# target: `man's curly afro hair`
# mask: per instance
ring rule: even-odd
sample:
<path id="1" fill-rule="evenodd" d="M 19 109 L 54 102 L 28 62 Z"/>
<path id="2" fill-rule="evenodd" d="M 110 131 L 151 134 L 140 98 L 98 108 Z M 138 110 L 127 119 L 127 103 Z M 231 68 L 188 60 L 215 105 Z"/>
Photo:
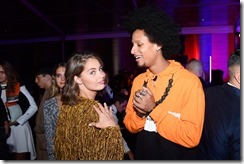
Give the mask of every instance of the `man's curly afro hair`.
<path id="1" fill-rule="evenodd" d="M 179 53 L 181 47 L 179 35 L 181 31 L 180 26 L 173 22 L 173 20 L 163 11 L 159 9 L 154 6 L 150 5 L 145 7 L 139 8 L 129 13 L 127 17 L 125 17 L 125 25 L 129 33 L 131 34 L 137 29 L 139 29 L 144 30 L 150 41 L 150 42 L 155 43 L 162 46 L 162 49 L 163 55 L 165 59 L 169 59 L 171 55 L 175 55 Z"/>

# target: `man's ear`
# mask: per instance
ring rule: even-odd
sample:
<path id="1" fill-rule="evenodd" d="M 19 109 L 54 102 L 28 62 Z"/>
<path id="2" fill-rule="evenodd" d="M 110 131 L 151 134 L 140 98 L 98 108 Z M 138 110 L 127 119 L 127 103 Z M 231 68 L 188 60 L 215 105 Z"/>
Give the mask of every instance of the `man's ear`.
<path id="1" fill-rule="evenodd" d="M 240 84 L 240 72 L 238 72 L 234 74 L 234 76 L 238 83 Z"/>
<path id="2" fill-rule="evenodd" d="M 52 79 L 52 75 L 48 74 L 44 75 L 49 78 L 47 79 Z"/>
<path id="3" fill-rule="evenodd" d="M 82 81 L 80 77 L 76 76 L 74 76 L 74 81 L 80 85 L 82 84 Z"/>
<path id="4" fill-rule="evenodd" d="M 156 50 L 157 52 L 162 49 L 162 48 L 163 47 L 158 45 Z"/>

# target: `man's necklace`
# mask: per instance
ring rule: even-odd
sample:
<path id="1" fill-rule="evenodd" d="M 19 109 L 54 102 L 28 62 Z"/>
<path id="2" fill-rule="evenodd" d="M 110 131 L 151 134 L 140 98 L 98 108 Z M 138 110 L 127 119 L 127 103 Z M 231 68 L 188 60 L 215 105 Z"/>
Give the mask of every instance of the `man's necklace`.
<path id="1" fill-rule="evenodd" d="M 168 95 L 169 92 L 172 86 L 173 80 L 174 73 L 170 79 L 169 79 L 167 88 L 165 89 L 164 93 L 161 98 L 157 101 L 156 100 L 154 108 L 163 102 Z M 146 81 L 144 81 L 143 86 L 143 87 L 147 87 L 148 80 Z"/>

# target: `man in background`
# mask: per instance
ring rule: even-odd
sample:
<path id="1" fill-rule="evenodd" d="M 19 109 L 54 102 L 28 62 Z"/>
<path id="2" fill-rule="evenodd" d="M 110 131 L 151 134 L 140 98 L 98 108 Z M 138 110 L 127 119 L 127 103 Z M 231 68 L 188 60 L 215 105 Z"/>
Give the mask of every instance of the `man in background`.
<path id="1" fill-rule="evenodd" d="M 201 61 L 194 58 L 193 58 L 191 59 L 187 62 L 187 63 L 185 67 L 186 67 L 186 69 L 196 75 L 200 80 L 204 89 L 205 88 L 207 87 L 207 84 L 205 80 L 205 74 L 203 70 L 203 67 Z"/>
<path id="2" fill-rule="evenodd" d="M 43 89 L 45 90 L 40 102 L 38 110 L 36 117 L 36 124 L 35 128 L 36 138 L 36 146 L 37 156 L 37 160 L 48 160 L 46 145 L 46 140 L 44 132 L 44 123 L 43 108 L 43 104 L 47 97 L 50 97 L 48 96 L 49 92 L 49 89 L 52 83 L 52 74 L 51 69 L 47 68 L 41 68 L 36 74 L 35 79 L 35 83 L 40 87 L 38 88 Z"/>
<path id="3" fill-rule="evenodd" d="M 205 89 L 205 101 L 206 99 L 205 118 L 202 136 L 198 149 L 199 150 L 198 155 L 198 159 L 217 160 L 240 160 L 240 78 L 240 50 L 236 49 L 230 56 L 228 62 L 229 81 L 225 84 L 211 87 Z"/>

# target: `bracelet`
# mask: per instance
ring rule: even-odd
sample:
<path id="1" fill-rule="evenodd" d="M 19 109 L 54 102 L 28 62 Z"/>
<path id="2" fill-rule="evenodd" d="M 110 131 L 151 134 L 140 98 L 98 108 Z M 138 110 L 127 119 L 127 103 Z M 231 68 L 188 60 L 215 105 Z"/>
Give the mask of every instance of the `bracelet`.
<path id="1" fill-rule="evenodd" d="M 149 114 L 150 116 L 150 114 L 157 105 L 155 104 L 154 106 L 150 111 L 146 112 L 145 116 L 146 118 Z"/>
<path id="2" fill-rule="evenodd" d="M 139 116 L 141 118 L 145 118 L 147 114 L 139 113 L 141 112 L 136 111 L 137 116 Z"/>
<path id="3" fill-rule="evenodd" d="M 153 110 L 154 109 L 151 110 L 147 112 L 146 113 L 146 114 L 141 113 L 137 111 L 136 112 L 137 115 L 141 118 L 146 118 Z"/>
<path id="4" fill-rule="evenodd" d="M 151 110 L 147 112 L 146 113 L 147 117 L 153 110 L 154 109 Z"/>

